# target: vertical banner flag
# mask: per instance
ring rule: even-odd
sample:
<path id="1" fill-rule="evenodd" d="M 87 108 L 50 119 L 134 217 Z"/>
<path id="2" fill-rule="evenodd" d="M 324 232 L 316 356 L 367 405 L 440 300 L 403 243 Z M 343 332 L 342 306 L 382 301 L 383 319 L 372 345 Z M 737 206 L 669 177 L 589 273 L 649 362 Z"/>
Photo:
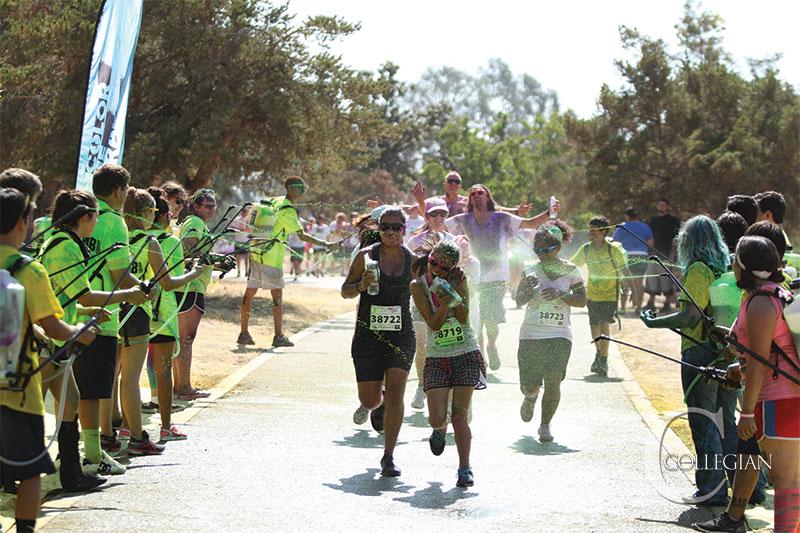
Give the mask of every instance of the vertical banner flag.
<path id="1" fill-rule="evenodd" d="M 104 0 L 98 18 L 88 79 L 78 160 L 76 189 L 91 190 L 93 171 L 106 162 L 122 163 L 125 123 L 134 56 L 142 19 L 143 0 Z"/>

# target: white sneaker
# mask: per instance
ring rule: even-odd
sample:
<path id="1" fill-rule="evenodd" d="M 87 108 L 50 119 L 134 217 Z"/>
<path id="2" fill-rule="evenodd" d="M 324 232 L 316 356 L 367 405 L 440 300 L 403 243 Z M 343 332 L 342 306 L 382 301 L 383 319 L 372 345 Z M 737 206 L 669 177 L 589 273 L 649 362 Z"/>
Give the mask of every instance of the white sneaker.
<path id="1" fill-rule="evenodd" d="M 541 424 L 538 430 L 539 437 L 541 442 L 551 442 L 554 440 L 552 434 L 551 434 L 549 425 L 545 424 Z"/>
<path id="2" fill-rule="evenodd" d="M 535 398 L 532 400 L 527 397 L 525 397 L 520 407 L 520 415 L 523 422 L 529 422 L 532 420 L 534 411 Z"/>
<path id="3" fill-rule="evenodd" d="M 426 396 L 422 387 L 418 387 L 415 394 L 414 398 L 411 403 L 412 408 L 419 409 L 424 409 Z"/>
<path id="4" fill-rule="evenodd" d="M 360 405 L 356 410 L 353 415 L 353 422 L 358 425 L 361 425 L 365 423 L 369 417 L 369 410 Z"/>
<path id="5" fill-rule="evenodd" d="M 120 475 L 126 473 L 126 467 L 121 464 L 111 457 L 106 451 L 101 451 L 101 460 L 96 464 L 91 462 L 87 459 L 84 459 L 83 464 L 83 468 L 84 472 L 102 475 Z"/>

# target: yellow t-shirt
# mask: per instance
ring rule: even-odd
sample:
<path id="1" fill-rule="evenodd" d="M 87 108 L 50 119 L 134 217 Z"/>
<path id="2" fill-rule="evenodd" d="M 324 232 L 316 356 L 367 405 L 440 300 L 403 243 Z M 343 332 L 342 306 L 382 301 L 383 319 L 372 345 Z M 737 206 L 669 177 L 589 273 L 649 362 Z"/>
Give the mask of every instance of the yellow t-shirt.
<path id="1" fill-rule="evenodd" d="M 47 272 L 39 262 L 34 260 L 15 273 L 14 277 L 25 289 L 25 310 L 23 324 L 23 335 L 30 324 L 50 316 L 61 318 L 64 314 L 62 309 L 53 292 Z M 0 390 L 0 404 L 14 410 L 36 415 L 43 416 L 45 412 L 42 390 L 41 373 L 37 373 L 32 378 L 23 392 L 14 392 L 6 390 Z M 5 245 L 0 245 L 0 268 L 7 269 L 20 257 L 20 253 L 12 247 Z M 30 350 L 30 344 L 26 349 L 26 355 L 30 358 L 30 362 L 21 364 L 21 371 L 28 371 L 39 366 L 38 355 Z"/>
<path id="2" fill-rule="evenodd" d="M 716 277 L 711 269 L 704 263 L 697 261 L 689 266 L 681 282 L 686 290 L 677 297 L 682 311 L 686 310 L 689 306 L 694 307 L 686 293 L 688 292 L 699 306 L 703 309 L 708 316 L 713 316 L 713 308 L 711 304 L 711 293 L 710 288 Z M 683 333 L 699 341 L 706 341 L 702 319 L 693 327 L 680 329 Z M 697 345 L 693 342 L 682 337 L 681 346 L 682 352 Z"/>
<path id="3" fill-rule="evenodd" d="M 605 245 L 598 249 L 589 242 L 581 247 L 569 261 L 578 266 L 586 265 L 588 273 L 587 292 L 587 299 L 598 302 L 616 302 L 621 286 L 622 269 L 626 266 L 627 262 L 625 254 L 620 244 L 606 240 Z"/>

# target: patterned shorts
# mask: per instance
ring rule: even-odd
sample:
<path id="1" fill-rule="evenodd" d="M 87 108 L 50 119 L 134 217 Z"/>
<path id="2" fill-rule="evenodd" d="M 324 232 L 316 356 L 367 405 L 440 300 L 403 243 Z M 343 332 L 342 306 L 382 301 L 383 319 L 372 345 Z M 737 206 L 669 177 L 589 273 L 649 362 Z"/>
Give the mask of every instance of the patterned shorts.
<path id="1" fill-rule="evenodd" d="M 444 357 L 438 358 L 430 357 L 426 359 L 424 371 L 424 391 L 436 388 L 450 388 L 458 386 L 471 386 L 478 390 L 486 388 L 486 367 L 480 351 L 476 350 L 454 357 Z"/>

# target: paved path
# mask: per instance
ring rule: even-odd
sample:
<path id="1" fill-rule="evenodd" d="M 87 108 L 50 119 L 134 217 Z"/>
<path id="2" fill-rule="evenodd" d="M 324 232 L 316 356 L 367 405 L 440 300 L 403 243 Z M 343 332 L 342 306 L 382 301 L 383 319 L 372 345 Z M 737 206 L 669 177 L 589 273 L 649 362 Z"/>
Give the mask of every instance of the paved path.
<path id="1" fill-rule="evenodd" d="M 658 439 L 625 393 L 639 387 L 619 377 L 599 381 L 586 375 L 593 355 L 585 312 L 577 313 L 575 346 L 562 390 L 562 402 L 552 426 L 555 442 L 541 445 L 535 437 L 539 418 L 538 404 L 533 423 L 520 421 L 516 347 L 522 311 L 509 310 L 509 323 L 502 328 L 500 348 L 504 366 L 490 377 L 489 389 L 475 393 L 472 462 L 477 484 L 468 490 L 455 488 L 457 457 L 451 434 L 444 455 L 432 456 L 426 440 L 430 432 L 423 412 L 408 408 L 395 458 L 404 475 L 398 479 L 382 479 L 378 474 L 383 440 L 367 425 L 355 427 L 351 418 L 357 403 L 349 349 L 354 316 L 331 320 L 303 337 L 295 348 L 279 350 L 255 363 L 266 361 L 219 400 L 197 404 L 202 408 L 175 418 L 194 416 L 181 426 L 190 436 L 189 441 L 170 443 L 163 456 L 134 459 L 126 475 L 111 479 L 105 491 L 79 497 L 66 512 L 54 510 L 58 502 L 45 504 L 50 516 L 43 531 L 193 531 L 385 530 L 478 531 L 681 531 L 693 521 L 709 517 L 711 512 L 671 503 L 657 493 L 666 489 L 658 474 Z M 689 494 L 692 488 L 685 476 L 669 480 L 677 494 Z M 406 396 L 408 405 L 417 383 L 413 369 Z"/>

